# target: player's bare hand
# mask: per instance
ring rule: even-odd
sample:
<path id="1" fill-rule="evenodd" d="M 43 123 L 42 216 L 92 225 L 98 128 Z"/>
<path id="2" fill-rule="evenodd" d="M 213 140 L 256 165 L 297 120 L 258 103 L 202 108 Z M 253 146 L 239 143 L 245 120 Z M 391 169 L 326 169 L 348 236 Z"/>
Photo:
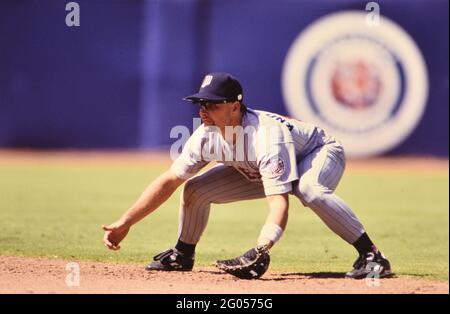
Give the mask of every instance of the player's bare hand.
<path id="1" fill-rule="evenodd" d="M 122 222 L 120 220 L 116 222 L 109 225 L 102 225 L 102 228 L 105 232 L 103 239 L 104 245 L 108 248 L 112 250 L 117 250 L 121 249 L 119 243 L 125 238 L 129 231 L 130 227 Z"/>

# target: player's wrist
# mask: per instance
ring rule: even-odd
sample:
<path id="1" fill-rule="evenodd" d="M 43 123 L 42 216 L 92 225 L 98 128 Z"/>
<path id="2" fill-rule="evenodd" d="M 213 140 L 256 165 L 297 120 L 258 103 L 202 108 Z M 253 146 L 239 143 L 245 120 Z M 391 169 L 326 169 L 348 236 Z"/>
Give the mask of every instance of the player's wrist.
<path id="1" fill-rule="evenodd" d="M 129 228 L 133 225 L 133 221 L 132 221 L 131 217 L 129 217 L 125 215 L 120 218 L 118 222 L 121 226 Z"/>
<path id="2" fill-rule="evenodd" d="M 283 229 L 278 225 L 273 223 L 267 223 L 262 227 L 258 240 L 258 245 L 268 245 L 270 249 L 281 237 L 283 233 Z"/>

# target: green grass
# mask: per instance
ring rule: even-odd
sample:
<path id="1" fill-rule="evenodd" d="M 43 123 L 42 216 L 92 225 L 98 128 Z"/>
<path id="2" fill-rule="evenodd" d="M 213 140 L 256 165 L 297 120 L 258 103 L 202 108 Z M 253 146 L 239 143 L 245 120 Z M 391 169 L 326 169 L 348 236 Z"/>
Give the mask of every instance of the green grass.
<path id="1" fill-rule="evenodd" d="M 133 228 L 118 252 L 109 251 L 103 246 L 101 225 L 112 222 L 133 203 L 149 182 L 164 170 L 135 166 L 131 168 L 72 166 L 0 166 L 0 255 L 7 255 L 57 257 L 75 260 L 116 261 L 146 264 L 153 255 L 175 243 L 177 234 L 179 190 L 160 208 Z M 390 259 L 397 275 L 431 279 L 448 280 L 449 270 L 449 224 L 448 173 L 387 173 L 379 174 L 359 172 L 347 172 L 344 177 L 337 192 L 352 207 L 372 238 Z M 308 208 L 304 207 L 292 196 L 288 228 L 280 241 L 272 251 L 271 270 L 298 273 L 321 272 L 344 272 L 348 270 L 356 256 L 354 249 L 330 231 Z M 198 247 L 196 266 L 210 266 L 217 259 L 232 257 L 240 254 L 254 245 L 268 210 L 264 199 L 212 207 L 208 226 Z"/>

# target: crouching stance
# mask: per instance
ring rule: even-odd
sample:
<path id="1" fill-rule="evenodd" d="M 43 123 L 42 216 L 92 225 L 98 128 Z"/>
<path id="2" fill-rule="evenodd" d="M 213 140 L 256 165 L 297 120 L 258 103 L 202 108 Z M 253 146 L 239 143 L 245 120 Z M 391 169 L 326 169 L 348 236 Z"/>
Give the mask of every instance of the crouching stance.
<path id="1" fill-rule="evenodd" d="M 263 198 L 267 199 L 270 211 L 262 228 L 255 247 L 238 257 L 215 263 L 219 268 L 242 279 L 259 278 L 267 271 L 270 261 L 269 250 L 281 237 L 288 221 L 289 195 L 294 195 L 303 205 L 312 209 L 329 228 L 344 240 L 355 247 L 359 255 L 346 277 L 360 279 L 376 271 L 381 278 L 392 275 L 390 263 L 371 241 L 364 228 L 348 205 L 334 193 L 345 169 L 345 155 L 341 144 L 322 129 L 314 125 L 268 112 L 250 109 L 243 104 L 243 94 L 241 85 L 234 77 L 226 73 L 212 73 L 206 75 L 198 93 L 184 98 L 200 106 L 200 116 L 203 123 L 188 140 L 180 156 L 175 160 L 170 169 L 155 180 L 144 192 L 134 205 L 115 223 L 103 227 L 105 231 L 104 242 L 107 247 L 114 250 L 119 248 L 119 244 L 128 232 L 131 226 L 160 206 L 181 184 L 185 183 L 180 201 L 178 239 L 175 246 L 155 256 L 153 261 L 147 266 L 146 270 L 179 271 L 191 271 L 194 264 L 195 247 L 207 225 L 211 205 Z M 211 161 L 218 163 L 204 173 L 197 173 Z M 367 267 L 376 263 L 379 267 Z"/>

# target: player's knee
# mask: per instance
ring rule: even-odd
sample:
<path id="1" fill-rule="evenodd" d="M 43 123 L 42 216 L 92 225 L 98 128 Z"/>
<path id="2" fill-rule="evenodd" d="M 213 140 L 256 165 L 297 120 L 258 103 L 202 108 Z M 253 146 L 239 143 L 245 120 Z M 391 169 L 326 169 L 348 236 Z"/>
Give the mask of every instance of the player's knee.
<path id="1" fill-rule="evenodd" d="M 182 194 L 182 201 L 185 206 L 191 206 L 189 205 L 194 204 L 197 202 L 201 195 L 200 187 L 197 183 L 195 179 L 196 178 L 194 178 L 187 181 L 186 182 L 183 189 Z"/>
<path id="2" fill-rule="evenodd" d="M 303 204 L 307 206 L 312 203 L 317 199 L 320 199 L 326 191 L 326 188 L 321 185 L 316 183 L 317 184 L 307 182 L 300 180 L 294 187 L 294 194 L 301 200 Z"/>
<path id="3" fill-rule="evenodd" d="M 196 208 L 200 205 L 203 205 L 212 202 L 205 193 L 208 192 L 209 186 L 205 185 L 199 177 L 194 177 L 186 182 L 183 189 L 182 196 L 182 202 L 186 208 Z"/>

